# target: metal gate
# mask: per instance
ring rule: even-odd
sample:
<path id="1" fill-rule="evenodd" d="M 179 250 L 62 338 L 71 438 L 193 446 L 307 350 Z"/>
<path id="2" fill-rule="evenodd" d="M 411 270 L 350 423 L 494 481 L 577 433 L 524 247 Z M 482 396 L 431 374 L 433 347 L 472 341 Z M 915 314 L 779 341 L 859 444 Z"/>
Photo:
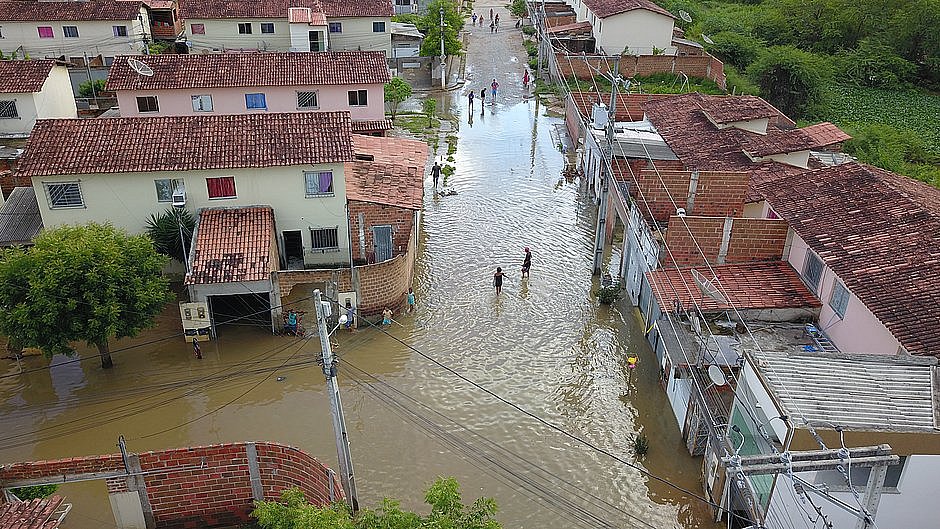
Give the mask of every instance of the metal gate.
<path id="1" fill-rule="evenodd" d="M 392 230 L 391 226 L 373 226 L 375 263 L 379 263 L 391 259 L 393 255 L 392 238 Z"/>

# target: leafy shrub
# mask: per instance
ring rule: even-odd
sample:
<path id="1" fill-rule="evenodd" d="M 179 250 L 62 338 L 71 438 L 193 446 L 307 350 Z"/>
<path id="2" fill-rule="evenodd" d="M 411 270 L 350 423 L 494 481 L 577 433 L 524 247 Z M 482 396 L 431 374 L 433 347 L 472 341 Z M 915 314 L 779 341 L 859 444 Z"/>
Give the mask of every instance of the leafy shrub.
<path id="1" fill-rule="evenodd" d="M 760 95 L 760 88 L 747 77 L 738 72 L 733 66 L 725 65 L 724 70 L 726 81 L 727 92 L 737 95 Z"/>
<path id="2" fill-rule="evenodd" d="M 723 31 L 711 37 L 714 43 L 706 45 L 707 51 L 717 56 L 726 63 L 741 70 L 745 69 L 758 58 L 761 50 L 766 44 L 757 38 L 728 31 Z"/>
<path id="3" fill-rule="evenodd" d="M 58 484 L 52 484 L 48 485 L 40 485 L 15 488 L 10 491 L 21 500 L 26 501 L 34 499 L 45 498 L 51 496 L 58 490 L 59 486 Z"/>
<path id="4" fill-rule="evenodd" d="M 524 35 L 530 36 L 534 35 L 536 32 L 536 30 L 534 26 L 529 26 L 527 25 L 522 27 L 522 31 Z"/>
<path id="5" fill-rule="evenodd" d="M 616 283 L 609 286 L 601 287 L 598 291 L 598 299 L 600 303 L 609 305 L 617 301 L 621 296 L 621 289 L 619 283 Z"/>
<path id="6" fill-rule="evenodd" d="M 648 453 L 649 447 L 649 440 L 645 435 L 639 434 L 632 437 L 632 450 L 636 458 L 643 458 Z"/>
<path id="7" fill-rule="evenodd" d="M 762 97 L 791 118 L 797 118 L 810 115 L 824 103 L 825 94 L 824 89 L 828 79 L 828 70 L 824 60 L 818 56 L 790 46 L 774 46 L 762 52 L 760 56 L 748 69 L 748 75 L 760 88 Z"/>
<path id="8" fill-rule="evenodd" d="M 527 53 L 530 57 L 536 57 L 538 54 L 538 45 L 536 42 L 527 40 L 524 43 Z"/>
<path id="9" fill-rule="evenodd" d="M 513 0 L 507 7 L 513 16 L 521 18 L 527 16 L 528 12 L 525 0 Z"/>
<path id="10" fill-rule="evenodd" d="M 182 263 L 185 262 L 184 247 L 181 238 L 181 234 L 189 242 L 194 231 L 195 220 L 191 213 L 185 209 L 169 208 L 158 216 L 152 214 L 147 222 L 147 234 L 153 240 L 154 248 L 157 252 L 170 257 Z"/>
<path id="11" fill-rule="evenodd" d="M 104 89 L 106 82 L 105 80 L 96 80 L 92 81 L 86 81 L 79 84 L 79 93 L 80 97 L 88 98 L 95 97 L 95 95 L 99 95 Z M 94 86 L 94 92 L 92 89 Z"/>
<path id="12" fill-rule="evenodd" d="M 853 50 L 843 51 L 834 56 L 834 68 L 841 78 L 851 81 L 860 86 L 887 88 L 896 88 L 905 87 L 913 77 L 917 70 L 916 65 L 896 55 L 894 51 L 889 46 L 866 39 L 860 43 L 859 47 Z"/>

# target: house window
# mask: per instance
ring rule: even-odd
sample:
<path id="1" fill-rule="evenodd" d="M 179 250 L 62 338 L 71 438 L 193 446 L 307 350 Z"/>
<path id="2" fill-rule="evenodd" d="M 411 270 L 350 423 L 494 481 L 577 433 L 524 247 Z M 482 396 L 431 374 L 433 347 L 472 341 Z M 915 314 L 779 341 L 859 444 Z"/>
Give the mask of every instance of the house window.
<path id="1" fill-rule="evenodd" d="M 77 26 L 63 26 L 63 34 L 65 38 L 78 38 L 79 34 Z"/>
<path id="2" fill-rule="evenodd" d="M 274 23 L 261 23 L 260 26 L 262 35 L 263 34 L 271 34 L 275 33 L 275 27 Z"/>
<path id="3" fill-rule="evenodd" d="M 46 193 L 50 208 L 54 209 L 84 207 L 83 199 L 79 182 L 67 182 L 63 183 L 43 183 Z"/>
<path id="4" fill-rule="evenodd" d="M 114 61 L 114 57 L 112 56 L 105 56 L 104 59 L 105 65 L 106 67 L 110 67 L 113 63 Z"/>
<path id="5" fill-rule="evenodd" d="M 112 26 L 113 32 L 114 37 L 124 37 L 128 36 L 127 26 L 121 25 L 120 26 L 116 25 L 117 26 Z"/>
<path id="6" fill-rule="evenodd" d="M 237 197 L 236 192 L 234 176 L 226 176 L 224 177 L 211 177 L 206 179 L 209 199 L 224 199 L 233 198 Z"/>
<path id="7" fill-rule="evenodd" d="M 195 35 L 196 34 L 204 35 L 205 33 L 205 25 L 203 24 L 191 24 L 191 33 Z"/>
<path id="8" fill-rule="evenodd" d="M 263 110 L 267 109 L 266 102 L 265 93 L 250 93 L 245 95 L 247 109 L 259 109 Z"/>
<path id="9" fill-rule="evenodd" d="M 19 118 L 18 112 L 15 100 L 0 100 L 0 118 L 4 118 L 8 119 Z"/>
<path id="10" fill-rule="evenodd" d="M 301 109 L 318 108 L 318 91 L 297 91 L 297 107 Z"/>
<path id="11" fill-rule="evenodd" d="M 241 34 L 252 34 L 252 24 L 250 23 L 238 23 L 238 33 Z"/>
<path id="12" fill-rule="evenodd" d="M 192 103 L 193 111 L 198 112 L 209 112 L 213 111 L 212 95 L 193 95 L 192 98 Z"/>
<path id="13" fill-rule="evenodd" d="M 842 318 L 844 318 L 850 294 L 841 281 L 835 280 L 829 303 L 830 307 Z"/>
<path id="14" fill-rule="evenodd" d="M 322 196 L 331 196 L 334 194 L 333 183 L 333 175 L 332 171 L 319 172 L 313 171 L 311 172 L 304 172 L 305 184 L 305 197 L 308 198 Z"/>
<path id="15" fill-rule="evenodd" d="M 329 32 L 332 33 L 342 33 L 342 23 L 338 22 L 332 22 L 328 24 L 329 28 Z"/>
<path id="16" fill-rule="evenodd" d="M 815 478 L 815 484 L 826 485 L 830 491 L 836 491 L 841 492 L 850 490 L 843 474 L 838 470 L 817 471 Z M 885 489 L 892 489 L 893 493 L 897 491 L 904 468 L 906 462 L 907 456 L 900 456 L 898 465 L 889 465 L 886 470 L 884 485 Z M 852 485 L 858 489 L 865 487 L 868 481 L 871 470 L 871 467 L 863 467 L 852 465 L 849 475 L 850 476 Z"/>
<path id="17" fill-rule="evenodd" d="M 156 96 L 140 96 L 136 98 L 138 110 L 141 113 L 159 112 L 158 100 Z"/>
<path id="18" fill-rule="evenodd" d="M 184 189 L 184 181 L 181 179 L 156 179 L 155 183 L 157 198 L 157 202 L 172 202 L 172 196 L 175 191 Z"/>
<path id="19" fill-rule="evenodd" d="M 386 23 L 383 21 L 379 22 L 373 22 L 373 32 L 382 33 L 386 32 Z"/>
<path id="20" fill-rule="evenodd" d="M 3 34 L 3 30 L 1 25 L 0 27 L 0 39 L 5 38 Z"/>
<path id="21" fill-rule="evenodd" d="M 338 227 L 333 227 L 331 228 L 310 228 L 311 240 L 311 246 L 313 250 L 319 250 L 323 251 L 339 249 L 338 242 Z"/>
<path id="22" fill-rule="evenodd" d="M 806 258 L 804 263 L 802 275 L 804 280 L 813 292 L 817 292 L 823 269 L 823 264 L 819 257 L 814 254 L 811 250 L 807 250 Z"/>
<path id="23" fill-rule="evenodd" d="M 48 26 L 39 26 L 38 29 L 39 38 L 44 39 L 49 39 L 54 38 L 53 28 Z"/>
<path id="24" fill-rule="evenodd" d="M 352 90 L 348 92 L 348 100 L 350 106 L 366 106 L 368 98 L 367 97 L 367 90 Z"/>

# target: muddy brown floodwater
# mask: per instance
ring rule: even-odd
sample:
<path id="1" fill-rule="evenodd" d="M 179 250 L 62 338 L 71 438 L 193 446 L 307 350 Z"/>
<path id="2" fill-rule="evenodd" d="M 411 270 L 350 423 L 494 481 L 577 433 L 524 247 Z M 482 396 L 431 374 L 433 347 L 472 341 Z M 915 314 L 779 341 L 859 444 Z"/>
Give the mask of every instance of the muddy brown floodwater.
<path id="1" fill-rule="evenodd" d="M 471 35 L 467 86 L 448 95 L 459 119 L 456 171 L 447 184 L 459 193 L 443 199 L 427 195 L 415 284 L 418 306 L 414 315 L 400 315 L 388 331 L 414 350 L 372 328 L 335 335 L 341 363 L 340 379 L 361 499 L 372 506 L 385 495 L 402 499 L 407 507 L 422 508 L 422 489 L 439 475 L 457 476 L 467 501 L 482 495 L 495 497 L 506 528 L 621 527 L 712 527 L 702 503 L 538 422 L 432 362 L 425 355 L 535 415 L 631 462 L 631 438 L 639 432 L 650 438 L 650 454 L 637 465 L 684 488 L 699 492 L 699 460 L 688 457 L 658 380 L 657 368 L 631 306 L 600 307 L 591 293 L 598 287 L 590 271 L 595 208 L 576 183 L 563 180 L 564 155 L 557 148 L 560 119 L 547 116 L 534 100 L 525 98 L 507 68 L 499 101 L 481 112 L 478 101 L 471 127 L 464 92 L 489 80 L 500 65 L 520 65 L 518 36 L 506 22 L 501 36 L 482 43 L 488 34 Z M 94 359 L 78 363 L 58 356 L 49 370 L 41 357 L 24 361 L 28 374 L 0 377 L 0 462 L 116 452 L 116 438 L 123 433 L 131 451 L 243 440 L 271 440 L 299 446 L 335 468 L 336 458 L 322 374 L 313 362 L 319 343 L 271 336 L 261 328 L 225 326 L 218 341 L 204 345 L 201 362 L 179 338 L 157 341 L 177 329 L 178 315 L 173 308 L 162 317 L 158 328 L 115 345 L 115 368 L 105 373 Z M 60 490 L 74 506 L 65 528 L 114 527 L 103 481 L 66 485 Z M 508 272 L 503 294 L 495 297 L 490 276 L 497 265 Z M 531 279 L 521 281 L 519 271 L 525 245 L 534 253 Z M 640 365 L 631 375 L 625 367 L 628 352 L 638 352 Z M 290 299 L 309 296 L 309 289 L 298 285 Z M 17 366 L 5 363 L 0 376 L 16 374 Z M 500 6 L 502 20 L 512 20 Z"/>

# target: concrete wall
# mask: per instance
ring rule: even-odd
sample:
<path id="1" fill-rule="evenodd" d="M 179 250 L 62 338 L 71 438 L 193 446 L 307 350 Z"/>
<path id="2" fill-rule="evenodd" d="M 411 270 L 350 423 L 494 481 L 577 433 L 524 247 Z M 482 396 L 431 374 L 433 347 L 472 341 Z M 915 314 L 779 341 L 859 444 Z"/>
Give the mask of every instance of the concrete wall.
<path id="1" fill-rule="evenodd" d="M 349 263 L 349 250 L 346 225 L 344 168 L 342 164 L 324 164 L 315 166 L 301 166 L 172 172 L 93 174 L 32 178 L 44 226 L 49 227 L 65 224 L 78 224 L 90 222 L 109 222 L 132 233 L 144 232 L 149 215 L 161 213 L 170 207 L 170 203 L 157 201 L 154 179 L 166 178 L 184 179 L 187 197 L 187 208 L 195 214 L 198 208 L 261 205 L 273 206 L 278 237 L 285 230 L 300 230 L 303 238 L 305 262 L 309 267 Z M 43 183 L 80 181 L 85 206 L 78 208 L 50 209 Z M 303 173 L 305 171 L 334 171 L 334 196 L 305 198 L 305 185 Z M 339 250 L 326 252 L 312 250 L 309 228 L 338 226 Z M 206 177 L 235 176 L 237 198 L 209 200 Z"/>
<path id="2" fill-rule="evenodd" d="M 68 58 L 83 58 L 83 52 L 91 57 L 99 55 L 110 57 L 142 53 L 144 36 L 149 34 L 150 21 L 145 9 L 141 9 L 142 24 L 136 17 L 132 20 L 118 21 L 61 21 L 19 22 L 7 21 L 2 23 L 3 37 L 2 41 L 3 49 L 8 52 L 22 46 L 22 53 L 34 58 L 52 58 L 64 55 Z M 52 26 L 54 38 L 39 38 L 38 26 Z M 79 38 L 65 38 L 62 26 L 77 26 Z M 112 28 L 116 25 L 126 26 L 128 35 L 124 37 L 116 37 Z"/>
<path id="3" fill-rule="evenodd" d="M 391 55 L 391 36 L 390 27 L 391 21 L 390 17 L 328 17 L 328 23 L 342 23 L 342 33 L 329 33 L 331 51 L 351 50 L 374 51 L 385 51 L 387 57 Z M 373 32 L 373 22 L 385 22 L 385 31 L 380 33 Z"/>
<path id="4" fill-rule="evenodd" d="M 191 45 L 191 49 L 194 53 L 229 50 L 247 50 L 290 51 L 290 39 L 289 26 L 286 16 L 281 19 L 259 18 L 231 19 L 185 19 L 184 32 L 187 40 Z M 252 23 L 252 35 L 238 34 L 238 23 Z M 274 23 L 275 30 L 274 34 L 261 34 L 260 23 Z M 205 34 L 193 34 L 192 29 L 193 24 L 204 24 Z"/>
<path id="5" fill-rule="evenodd" d="M 670 218 L 666 236 L 666 244 L 671 253 L 665 257 L 667 264 L 692 265 L 704 264 L 703 253 L 710 264 L 732 263 L 765 260 L 779 260 L 783 258 L 787 239 L 788 226 L 785 221 L 767 219 L 716 217 L 685 217 L 684 221 L 680 218 L 674 216 Z M 720 258 L 724 252 L 724 259 Z"/>
<path id="6" fill-rule="evenodd" d="M 77 118 L 77 109 L 75 99 L 73 95 L 70 76 L 66 66 L 54 66 L 40 92 L 34 95 L 34 98 L 38 119 L 57 118 Z"/>
<path id="7" fill-rule="evenodd" d="M 130 90 L 116 91 L 121 115 L 130 117 L 143 116 L 196 115 L 211 114 L 243 114 L 259 112 L 340 111 L 349 111 L 352 120 L 384 120 L 384 87 L 381 83 L 369 85 L 340 85 L 226 88 L 155 90 L 144 91 Z M 314 109 L 301 109 L 297 107 L 297 91 L 317 91 L 319 108 Z M 135 97 L 156 95 L 160 112 L 148 113 L 139 113 Z M 246 106 L 245 93 L 264 93 L 268 110 L 248 110 Z M 213 112 L 197 112 L 193 110 L 191 98 L 196 95 L 212 95 Z M 366 89 L 368 93 L 368 106 L 349 106 L 348 91 Z"/>
<path id="8" fill-rule="evenodd" d="M 589 17 L 593 26 L 593 32 L 598 47 L 608 54 L 621 54 L 626 46 L 632 54 L 653 54 L 653 47 L 663 50 L 665 54 L 670 55 L 675 54 L 676 49 L 672 44 L 674 22 L 672 18 L 664 15 L 643 9 L 636 9 L 601 19 L 596 17 L 588 9 Z"/>
<path id="9" fill-rule="evenodd" d="M 823 303 L 818 320 L 820 329 L 824 331 L 840 350 L 848 352 L 894 354 L 899 351 L 901 344 L 893 335 L 861 301 L 849 289 L 849 299 L 844 318 L 840 317 L 829 304 L 836 281 L 841 281 L 833 271 L 824 264 L 823 271 L 816 292 L 817 296 Z M 786 258 L 796 271 L 802 274 L 807 253 L 809 249 L 804 240 L 793 231 L 790 235 L 792 241 Z"/>
<path id="10" fill-rule="evenodd" d="M 33 93 L 10 93 L 8 94 L 0 94 L 0 101 L 14 101 L 17 110 L 18 118 L 0 118 L 0 133 L 27 137 L 35 124 L 37 117 L 37 110 Z"/>

